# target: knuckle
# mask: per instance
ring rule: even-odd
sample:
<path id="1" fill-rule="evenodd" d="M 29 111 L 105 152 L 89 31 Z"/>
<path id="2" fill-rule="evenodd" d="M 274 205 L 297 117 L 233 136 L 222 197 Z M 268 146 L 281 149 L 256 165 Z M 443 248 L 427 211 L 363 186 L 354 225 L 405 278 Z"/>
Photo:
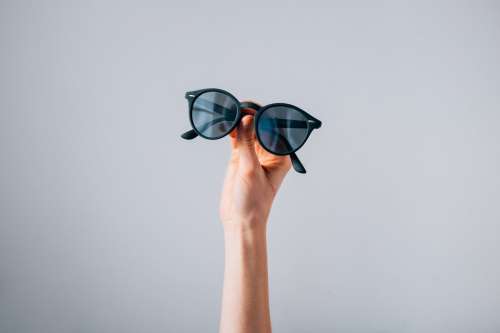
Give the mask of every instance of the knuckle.
<path id="1" fill-rule="evenodd" d="M 246 178 L 254 178 L 257 174 L 257 167 L 248 165 L 249 166 L 246 166 L 242 167 L 241 171 L 241 175 Z"/>

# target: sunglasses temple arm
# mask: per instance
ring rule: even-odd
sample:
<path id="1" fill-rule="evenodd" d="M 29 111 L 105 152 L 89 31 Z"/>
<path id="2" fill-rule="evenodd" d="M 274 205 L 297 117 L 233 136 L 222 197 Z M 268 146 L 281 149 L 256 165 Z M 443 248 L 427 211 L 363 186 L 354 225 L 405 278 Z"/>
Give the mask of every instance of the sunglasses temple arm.
<path id="1" fill-rule="evenodd" d="M 194 130 L 190 130 L 185 132 L 181 135 L 181 139 L 182 138 L 186 140 L 191 140 L 197 137 L 198 135 Z"/>
<path id="2" fill-rule="evenodd" d="M 289 154 L 294 170 L 299 173 L 303 174 L 307 173 L 305 168 L 298 157 L 295 153 L 296 152 L 291 152 L 293 153 Z M 281 133 L 274 131 L 272 131 L 276 134 L 281 138 L 289 150 L 290 149 L 291 149 L 287 139 L 283 137 Z"/>
<path id="3" fill-rule="evenodd" d="M 306 170 L 300 160 L 295 153 L 291 153 L 290 156 L 292 164 L 293 167 L 295 171 L 299 173 L 304 174 L 306 173 Z"/>

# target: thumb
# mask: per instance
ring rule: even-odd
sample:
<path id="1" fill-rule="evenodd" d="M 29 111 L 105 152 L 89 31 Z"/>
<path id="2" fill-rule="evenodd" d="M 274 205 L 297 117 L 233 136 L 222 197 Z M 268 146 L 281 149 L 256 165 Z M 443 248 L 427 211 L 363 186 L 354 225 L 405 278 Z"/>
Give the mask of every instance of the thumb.
<path id="1" fill-rule="evenodd" d="M 242 168 L 250 170 L 255 168 L 260 165 L 255 151 L 255 136 L 253 126 L 253 115 L 245 115 L 242 119 L 239 125 L 237 137 L 237 144 L 240 157 L 240 165 Z"/>

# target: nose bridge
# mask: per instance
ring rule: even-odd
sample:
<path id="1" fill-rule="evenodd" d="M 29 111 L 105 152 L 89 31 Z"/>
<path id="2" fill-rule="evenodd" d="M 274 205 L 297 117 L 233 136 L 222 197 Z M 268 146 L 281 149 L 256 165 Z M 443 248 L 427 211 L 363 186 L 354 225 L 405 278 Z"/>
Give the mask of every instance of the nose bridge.
<path id="1" fill-rule="evenodd" d="M 240 103 L 240 108 L 242 109 L 249 108 L 257 111 L 262 107 L 256 103 L 248 101 L 245 101 Z"/>

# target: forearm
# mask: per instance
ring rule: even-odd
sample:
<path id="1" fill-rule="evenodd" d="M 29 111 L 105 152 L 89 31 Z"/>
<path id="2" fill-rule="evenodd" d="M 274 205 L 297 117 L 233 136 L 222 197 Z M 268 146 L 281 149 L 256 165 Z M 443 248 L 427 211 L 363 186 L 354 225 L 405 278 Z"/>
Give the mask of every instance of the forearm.
<path id="1" fill-rule="evenodd" d="M 266 232 L 265 221 L 257 221 L 257 227 L 249 229 L 241 227 L 244 223 L 225 224 L 224 228 L 225 248 L 225 262 L 223 296 L 220 329 L 220 333 L 262 333 L 271 332 L 271 327 L 269 307 L 267 259 Z"/>

